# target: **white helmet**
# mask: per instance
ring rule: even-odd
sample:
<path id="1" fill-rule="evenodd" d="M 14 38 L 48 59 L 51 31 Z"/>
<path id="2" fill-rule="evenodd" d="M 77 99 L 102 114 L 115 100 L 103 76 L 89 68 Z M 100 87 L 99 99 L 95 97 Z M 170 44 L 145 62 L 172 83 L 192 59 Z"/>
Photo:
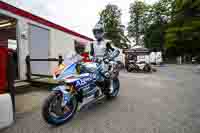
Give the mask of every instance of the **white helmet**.
<path id="1" fill-rule="evenodd" d="M 104 28 L 103 24 L 99 23 L 97 23 L 93 29 L 93 33 L 96 39 L 98 40 L 102 40 L 104 35 Z"/>

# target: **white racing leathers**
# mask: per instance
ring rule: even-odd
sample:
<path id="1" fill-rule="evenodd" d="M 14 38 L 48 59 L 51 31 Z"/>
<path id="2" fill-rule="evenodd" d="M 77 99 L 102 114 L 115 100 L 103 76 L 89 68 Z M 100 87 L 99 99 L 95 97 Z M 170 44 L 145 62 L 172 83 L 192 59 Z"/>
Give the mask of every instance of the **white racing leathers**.
<path id="1" fill-rule="evenodd" d="M 90 54 L 91 56 L 99 59 L 103 59 L 103 58 L 107 52 L 114 52 L 115 50 L 109 41 L 105 40 L 101 40 L 103 41 L 94 41 L 90 46 L 90 50 L 89 48 Z M 104 70 L 105 72 L 108 71 L 108 67 L 107 64 L 104 64 Z"/>
<path id="2" fill-rule="evenodd" d="M 93 56 L 96 57 L 101 58 L 105 55 L 107 47 L 107 45 L 106 47 L 107 43 L 110 43 L 108 41 L 104 40 L 100 41 L 101 42 L 97 41 L 94 41 L 93 44 L 93 48 L 94 52 L 93 50 Z"/>

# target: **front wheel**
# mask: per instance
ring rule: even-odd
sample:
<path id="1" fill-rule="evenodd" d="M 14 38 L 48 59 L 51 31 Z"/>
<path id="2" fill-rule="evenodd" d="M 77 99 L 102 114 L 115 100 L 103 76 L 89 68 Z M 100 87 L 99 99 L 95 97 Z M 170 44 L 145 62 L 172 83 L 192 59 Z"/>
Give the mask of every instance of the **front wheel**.
<path id="1" fill-rule="evenodd" d="M 108 99 L 112 99 L 118 96 L 120 88 L 120 82 L 118 78 L 111 80 L 110 86 L 113 88 L 110 88 L 114 90 L 110 91 L 112 92 L 107 94 L 106 95 Z"/>
<path id="2" fill-rule="evenodd" d="M 50 94 L 44 102 L 44 103 L 42 107 L 42 116 L 47 123 L 53 125 L 59 125 L 64 123 L 68 121 L 73 117 L 76 112 L 78 104 L 77 99 L 74 97 L 71 99 L 69 103 L 68 103 L 63 107 L 61 106 L 62 100 L 62 98 L 61 93 L 58 93 L 54 92 Z"/>

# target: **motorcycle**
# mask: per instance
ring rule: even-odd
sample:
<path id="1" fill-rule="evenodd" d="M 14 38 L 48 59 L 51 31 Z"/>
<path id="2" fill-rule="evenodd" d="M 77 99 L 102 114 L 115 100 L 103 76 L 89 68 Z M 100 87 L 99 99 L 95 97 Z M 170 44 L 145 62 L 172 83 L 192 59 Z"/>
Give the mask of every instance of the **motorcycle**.
<path id="1" fill-rule="evenodd" d="M 42 109 L 42 116 L 45 121 L 49 124 L 55 125 L 59 125 L 69 121 L 76 114 L 78 106 L 86 100 L 91 98 L 93 102 L 94 101 L 102 97 L 106 97 L 108 99 L 112 99 L 118 96 L 120 86 L 120 82 L 118 78 L 119 72 L 118 65 L 114 59 L 119 55 L 119 51 L 116 51 L 106 56 L 102 59 L 96 58 L 93 59 L 93 62 L 81 62 L 79 58 L 74 57 L 65 59 L 65 63 L 60 66 L 53 74 L 54 79 L 58 81 L 59 85 L 54 88 L 51 93 L 46 99 L 43 104 Z"/>
<path id="2" fill-rule="evenodd" d="M 127 71 L 130 72 L 147 72 L 148 73 L 153 71 L 154 72 L 157 70 L 153 68 L 152 69 L 151 65 L 143 61 L 139 62 L 133 61 L 129 61 L 127 65 Z"/>

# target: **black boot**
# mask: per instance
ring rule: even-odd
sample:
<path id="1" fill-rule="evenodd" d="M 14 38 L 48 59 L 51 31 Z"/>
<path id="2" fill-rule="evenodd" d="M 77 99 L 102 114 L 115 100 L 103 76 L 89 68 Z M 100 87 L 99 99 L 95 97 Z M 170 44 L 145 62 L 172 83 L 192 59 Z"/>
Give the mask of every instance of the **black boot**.
<path id="1" fill-rule="evenodd" d="M 109 94 L 110 90 L 110 80 L 105 80 L 104 83 L 104 94 Z"/>

